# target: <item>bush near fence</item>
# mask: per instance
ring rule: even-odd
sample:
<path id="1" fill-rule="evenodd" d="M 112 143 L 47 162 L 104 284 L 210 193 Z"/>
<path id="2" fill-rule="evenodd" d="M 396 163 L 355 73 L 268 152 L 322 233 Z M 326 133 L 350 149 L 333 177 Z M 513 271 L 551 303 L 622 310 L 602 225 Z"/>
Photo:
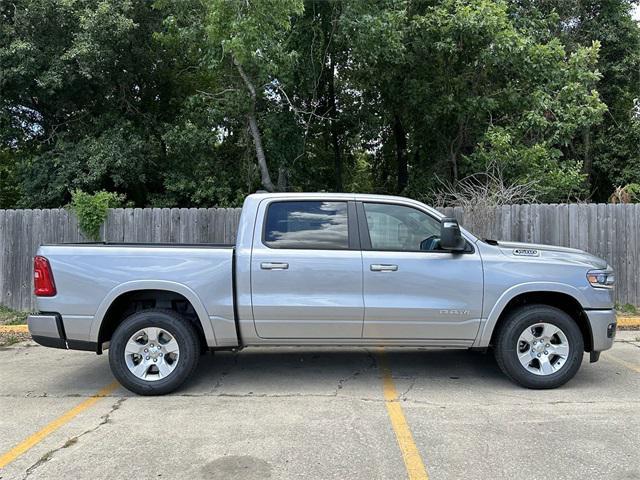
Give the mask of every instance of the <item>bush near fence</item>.
<path id="1" fill-rule="evenodd" d="M 616 299 L 618 303 L 640 305 L 640 204 L 532 204 L 495 207 L 489 223 L 475 224 L 473 215 L 468 215 L 460 208 L 445 208 L 440 210 L 448 216 L 455 216 L 464 227 L 482 237 L 505 240 L 551 244 L 583 249 L 608 260 L 617 273 Z M 35 301 L 32 294 L 32 259 L 40 244 L 81 242 L 86 240 L 79 229 L 76 216 L 65 209 L 31 210 L 0 210 L 0 304 L 19 310 L 35 309 Z M 101 231 L 101 238 L 110 242 L 189 243 L 234 243 L 241 210 L 233 208 L 185 209 L 151 208 L 137 209 L 111 209 Z"/>

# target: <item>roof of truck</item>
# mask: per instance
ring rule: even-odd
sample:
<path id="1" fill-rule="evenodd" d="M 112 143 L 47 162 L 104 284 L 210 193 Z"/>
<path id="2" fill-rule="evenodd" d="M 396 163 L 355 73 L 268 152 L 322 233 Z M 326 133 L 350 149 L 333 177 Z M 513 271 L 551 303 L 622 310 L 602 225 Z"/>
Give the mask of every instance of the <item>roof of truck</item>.
<path id="1" fill-rule="evenodd" d="M 310 197 L 317 198 L 325 198 L 352 200 L 378 200 L 383 201 L 396 200 L 404 202 L 421 203 L 407 197 L 387 195 L 360 193 L 348 193 L 326 192 L 275 192 L 271 193 L 262 191 L 249 195 L 250 197 L 267 198 L 293 198 L 291 199 L 302 198 L 306 199 Z"/>

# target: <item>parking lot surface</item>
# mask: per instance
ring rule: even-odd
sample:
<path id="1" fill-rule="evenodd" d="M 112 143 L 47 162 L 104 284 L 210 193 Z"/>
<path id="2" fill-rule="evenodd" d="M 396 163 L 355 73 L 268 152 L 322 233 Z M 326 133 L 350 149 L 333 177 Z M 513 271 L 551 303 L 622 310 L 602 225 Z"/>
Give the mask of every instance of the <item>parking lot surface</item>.
<path id="1" fill-rule="evenodd" d="M 48 349 L 27 342 L 0 349 L 0 466 L 1 479 L 93 478 L 98 479 L 152 478 L 237 479 L 291 478 L 420 478 L 420 469 L 410 471 L 415 462 L 424 466 L 422 478 L 440 479 L 517 478 L 581 479 L 585 478 L 640 479 L 640 332 L 620 332 L 613 349 L 602 354 L 600 362 L 590 365 L 585 354 L 583 367 L 572 381 L 558 390 L 532 391 L 515 386 L 502 375 L 491 355 L 464 351 L 427 351 L 415 349 L 303 348 L 264 348 L 204 355 L 195 377 L 177 393 L 162 397 L 138 397 L 113 383 L 106 355 Z M 389 400 L 389 387 L 397 393 L 397 402 Z M 409 434 L 402 434 L 402 420 Z"/>

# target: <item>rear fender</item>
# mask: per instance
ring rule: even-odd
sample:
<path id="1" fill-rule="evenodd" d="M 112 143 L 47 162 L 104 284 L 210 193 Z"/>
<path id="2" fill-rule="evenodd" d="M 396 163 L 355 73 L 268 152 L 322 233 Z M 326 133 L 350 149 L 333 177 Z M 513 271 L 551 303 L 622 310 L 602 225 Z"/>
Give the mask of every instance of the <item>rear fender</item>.
<path id="1" fill-rule="evenodd" d="M 110 291 L 105 297 L 98 308 L 93 320 L 90 333 L 90 340 L 94 342 L 98 341 L 100 329 L 105 316 L 109 308 L 115 300 L 123 294 L 134 291 L 143 290 L 163 290 L 177 293 L 185 297 L 192 305 L 196 313 L 202 327 L 208 346 L 216 346 L 217 344 L 212 323 L 206 310 L 202 302 L 196 293 L 188 287 L 180 283 L 169 281 L 149 280 L 127 282 L 119 285 Z"/>

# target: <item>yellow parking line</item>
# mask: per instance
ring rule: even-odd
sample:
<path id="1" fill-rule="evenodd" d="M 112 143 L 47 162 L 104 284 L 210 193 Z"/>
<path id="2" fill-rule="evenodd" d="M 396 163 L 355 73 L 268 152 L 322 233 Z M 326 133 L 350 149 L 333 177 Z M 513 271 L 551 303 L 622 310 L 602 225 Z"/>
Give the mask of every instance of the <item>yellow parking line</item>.
<path id="1" fill-rule="evenodd" d="M 27 333 L 28 331 L 28 326 L 26 325 L 0 325 L 0 333 Z"/>
<path id="2" fill-rule="evenodd" d="M 380 369 L 383 376 L 383 389 L 386 408 L 400 449 L 403 457 L 409 480 L 428 480 L 428 475 L 421 457 L 413 438 L 412 434 L 403 412 L 398 395 L 387 360 L 385 352 L 382 348 L 378 355 Z"/>
<path id="3" fill-rule="evenodd" d="M 112 392 L 119 386 L 118 382 L 114 382 L 103 388 L 96 394 L 88 398 L 45 426 L 40 430 L 27 438 L 0 457 L 0 468 L 3 468 L 21 455 L 40 442 L 53 432 L 70 421 L 80 413 L 87 409 Z"/>
<path id="4" fill-rule="evenodd" d="M 640 373 L 640 367 L 639 367 L 624 360 L 619 359 L 609 354 L 608 354 L 603 357 L 605 358 L 621 365 L 637 373 Z"/>

